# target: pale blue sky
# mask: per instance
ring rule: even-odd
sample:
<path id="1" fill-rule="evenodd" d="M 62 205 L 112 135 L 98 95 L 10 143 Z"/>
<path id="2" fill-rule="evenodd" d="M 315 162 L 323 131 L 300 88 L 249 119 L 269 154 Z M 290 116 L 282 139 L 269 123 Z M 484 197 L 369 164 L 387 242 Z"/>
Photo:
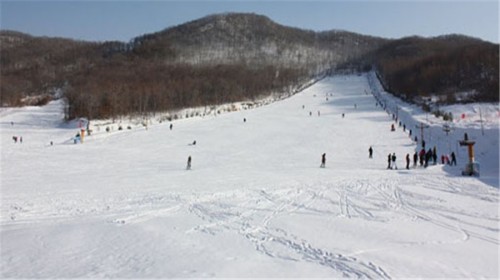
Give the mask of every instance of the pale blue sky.
<path id="1" fill-rule="evenodd" d="M 442 1 L 416 0 L 383 1 L 379 0 L 365 1 L 342 1 L 332 0 L 314 1 L 310 0 L 292 1 L 279 0 L 271 1 L 214 1 L 210 0 L 194 1 L 169 1 L 165 0 L 147 1 L 46 1 L 0 0 L 0 28 L 19 31 L 39 36 L 63 37 L 93 41 L 117 40 L 126 41 L 143 34 L 155 32 L 211 14 L 226 12 L 248 12 L 265 15 L 280 24 L 318 31 L 339 29 L 388 38 L 398 38 L 414 35 L 418 35 L 427 37 L 455 33 L 463 34 L 498 43 L 499 39 L 499 0 L 461 1 L 452 0 Z"/>

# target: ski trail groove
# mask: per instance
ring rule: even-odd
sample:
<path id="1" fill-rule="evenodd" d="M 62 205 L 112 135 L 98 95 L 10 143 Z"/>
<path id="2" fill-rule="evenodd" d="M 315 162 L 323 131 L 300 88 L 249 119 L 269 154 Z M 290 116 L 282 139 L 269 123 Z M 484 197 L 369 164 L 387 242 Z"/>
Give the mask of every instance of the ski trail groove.
<path id="1" fill-rule="evenodd" d="M 281 217 L 302 213 L 303 209 L 307 214 L 310 207 L 318 197 L 323 197 L 327 186 L 322 190 L 305 190 L 301 188 L 292 188 L 276 191 L 262 191 L 252 192 L 250 197 L 243 197 L 244 201 L 240 202 L 236 201 L 231 204 L 223 203 L 214 196 L 192 202 L 189 207 L 189 211 L 205 222 L 193 228 L 190 232 L 200 232 L 213 235 L 226 230 L 235 232 L 253 244 L 256 251 L 272 258 L 277 258 L 285 261 L 298 262 L 305 261 L 329 268 L 346 277 L 377 279 L 390 279 L 389 275 L 380 267 L 370 262 L 364 262 L 355 258 L 333 253 L 328 250 L 315 247 L 307 241 L 284 229 L 272 226 L 272 220 Z M 347 193 L 344 191 L 342 198 L 347 212 L 350 204 Z M 361 213 L 365 210 L 355 210 Z M 271 213 L 268 209 L 274 209 Z M 262 219 L 257 218 L 263 215 Z M 370 215 L 365 213 L 368 218 Z"/>

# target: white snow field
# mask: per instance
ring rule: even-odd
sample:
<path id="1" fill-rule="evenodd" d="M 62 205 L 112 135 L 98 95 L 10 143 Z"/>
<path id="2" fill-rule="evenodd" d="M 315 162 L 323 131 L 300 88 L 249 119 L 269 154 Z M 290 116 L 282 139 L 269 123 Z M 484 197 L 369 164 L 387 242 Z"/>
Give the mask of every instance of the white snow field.
<path id="1" fill-rule="evenodd" d="M 290 98 L 262 107 L 202 118 L 198 117 L 174 121 L 172 131 L 168 122 L 154 123 L 147 129 L 135 126 L 130 130 L 96 131 L 81 144 L 73 144 L 71 139 L 78 131 L 74 124 L 62 122 L 62 102 L 56 101 L 40 108 L 31 107 L 3 109 L 0 113 L 1 141 L 1 278 L 128 278 L 239 277 L 311 277 L 380 279 L 401 278 L 499 278 L 499 200 L 498 171 L 499 117 L 498 104 L 482 104 L 484 137 L 476 117 L 456 120 L 449 137 L 442 131 L 442 121 L 382 92 L 373 74 L 328 77 Z M 415 126 L 421 120 L 431 126 L 424 131 L 427 147 L 436 146 L 439 156 L 452 150 L 458 154 L 458 166 L 433 165 L 405 170 L 405 156 L 418 148 L 408 135 L 408 128 L 420 137 Z M 476 160 L 482 165 L 480 178 L 460 175 L 467 158 L 467 149 L 456 144 L 465 131 L 476 142 Z M 376 105 L 372 92 L 383 99 L 389 109 L 398 107 L 398 115 L 407 127 L 406 133 L 396 123 L 396 132 L 391 132 L 392 116 Z M 463 112 L 473 117 L 477 108 L 471 105 L 453 106 L 454 116 Z M 398 170 L 386 170 L 388 153 L 396 153 Z M 319 168 L 322 153 L 326 153 L 326 168 Z M 13 135 L 23 136 L 23 143 L 13 143 Z M 192 170 L 186 170 L 187 157 L 192 156 Z M 373 159 L 367 158 L 370 145 L 374 150 Z"/>

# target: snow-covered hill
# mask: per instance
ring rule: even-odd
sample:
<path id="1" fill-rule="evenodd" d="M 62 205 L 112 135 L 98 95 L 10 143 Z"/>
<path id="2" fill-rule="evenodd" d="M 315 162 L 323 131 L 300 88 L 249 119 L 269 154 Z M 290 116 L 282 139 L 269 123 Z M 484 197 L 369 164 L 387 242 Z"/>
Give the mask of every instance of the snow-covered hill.
<path id="1" fill-rule="evenodd" d="M 489 112 L 484 123 L 484 137 L 470 107 L 450 108 L 454 115 L 461 111 L 469 117 L 454 122 L 454 130 L 447 137 L 442 129 L 443 122 L 380 91 L 380 86 L 371 74 L 356 76 L 339 76 L 325 79 L 291 98 L 255 109 L 175 121 L 171 131 L 169 122 L 154 123 L 147 128 L 134 126 L 131 130 L 96 131 L 81 144 L 73 144 L 71 139 L 78 131 L 74 124 L 62 124 L 62 103 L 55 101 L 46 106 L 2 110 L 0 114 L 1 142 L 1 277 L 23 278 L 116 277 L 124 278 L 177 277 L 327 277 L 386 278 L 421 277 L 499 278 L 498 106 L 485 104 L 482 112 Z M 424 132 L 428 147 L 436 146 L 439 155 L 453 151 L 458 154 L 458 166 L 435 165 L 405 169 L 405 154 L 413 155 L 417 146 L 407 134 L 410 127 L 419 136 L 414 126 L 425 121 L 430 127 Z M 476 160 L 481 163 L 481 177 L 464 177 L 460 174 L 466 159 L 466 150 L 456 144 L 465 131 L 476 142 Z M 398 170 L 386 170 L 388 153 L 396 153 Z M 407 131 L 396 124 L 396 132 L 390 132 L 394 108 Z M 386 106 L 390 113 L 377 106 L 372 91 Z M 319 168 L 322 153 L 326 153 L 326 168 Z M 187 157 L 192 156 L 192 170 L 186 170 Z M 23 143 L 14 143 L 12 136 L 23 137 Z M 373 159 L 367 158 L 370 145 L 374 150 Z"/>

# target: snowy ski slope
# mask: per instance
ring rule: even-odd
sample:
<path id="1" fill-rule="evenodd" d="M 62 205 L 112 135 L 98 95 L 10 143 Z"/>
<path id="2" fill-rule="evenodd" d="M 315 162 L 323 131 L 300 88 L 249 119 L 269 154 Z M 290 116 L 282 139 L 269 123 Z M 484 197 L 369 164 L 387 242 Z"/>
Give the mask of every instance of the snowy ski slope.
<path id="1" fill-rule="evenodd" d="M 71 139 L 78 131 L 73 123 L 62 123 L 62 102 L 56 101 L 44 107 L 13 108 L 0 111 L 1 156 L 0 277 L 5 278 L 74 278 L 267 277 L 343 277 L 381 279 L 416 277 L 423 278 L 499 278 L 498 106 L 483 105 L 492 112 L 485 123 L 485 137 L 476 121 L 459 120 L 455 122 L 455 129 L 447 138 L 442 129 L 443 122 L 384 93 L 372 74 L 329 77 L 288 99 L 251 110 L 174 121 L 172 131 L 166 122 L 120 131 L 96 131 L 81 144 L 73 144 Z M 413 154 L 417 146 L 397 124 L 395 132 L 390 132 L 392 116 L 375 104 L 373 93 L 381 95 L 389 110 L 396 107 L 401 120 L 416 133 L 415 125 L 422 121 L 429 123 L 427 147 L 437 146 L 439 155 L 450 149 L 458 153 L 458 166 L 432 165 L 426 169 L 419 167 L 406 170 L 404 158 L 407 153 Z M 465 131 L 477 142 L 476 158 L 481 164 L 481 177 L 462 177 L 460 173 L 466 159 L 466 150 L 455 144 Z M 396 153 L 398 170 L 386 170 L 388 153 Z M 322 153 L 326 153 L 326 168 L 319 168 Z M 185 170 L 188 155 L 192 156 L 192 170 Z M 12 142 L 13 135 L 24 137 L 22 144 Z M 367 157 L 370 145 L 374 150 L 373 160 Z M 454 107 L 457 113 L 470 107 Z"/>

